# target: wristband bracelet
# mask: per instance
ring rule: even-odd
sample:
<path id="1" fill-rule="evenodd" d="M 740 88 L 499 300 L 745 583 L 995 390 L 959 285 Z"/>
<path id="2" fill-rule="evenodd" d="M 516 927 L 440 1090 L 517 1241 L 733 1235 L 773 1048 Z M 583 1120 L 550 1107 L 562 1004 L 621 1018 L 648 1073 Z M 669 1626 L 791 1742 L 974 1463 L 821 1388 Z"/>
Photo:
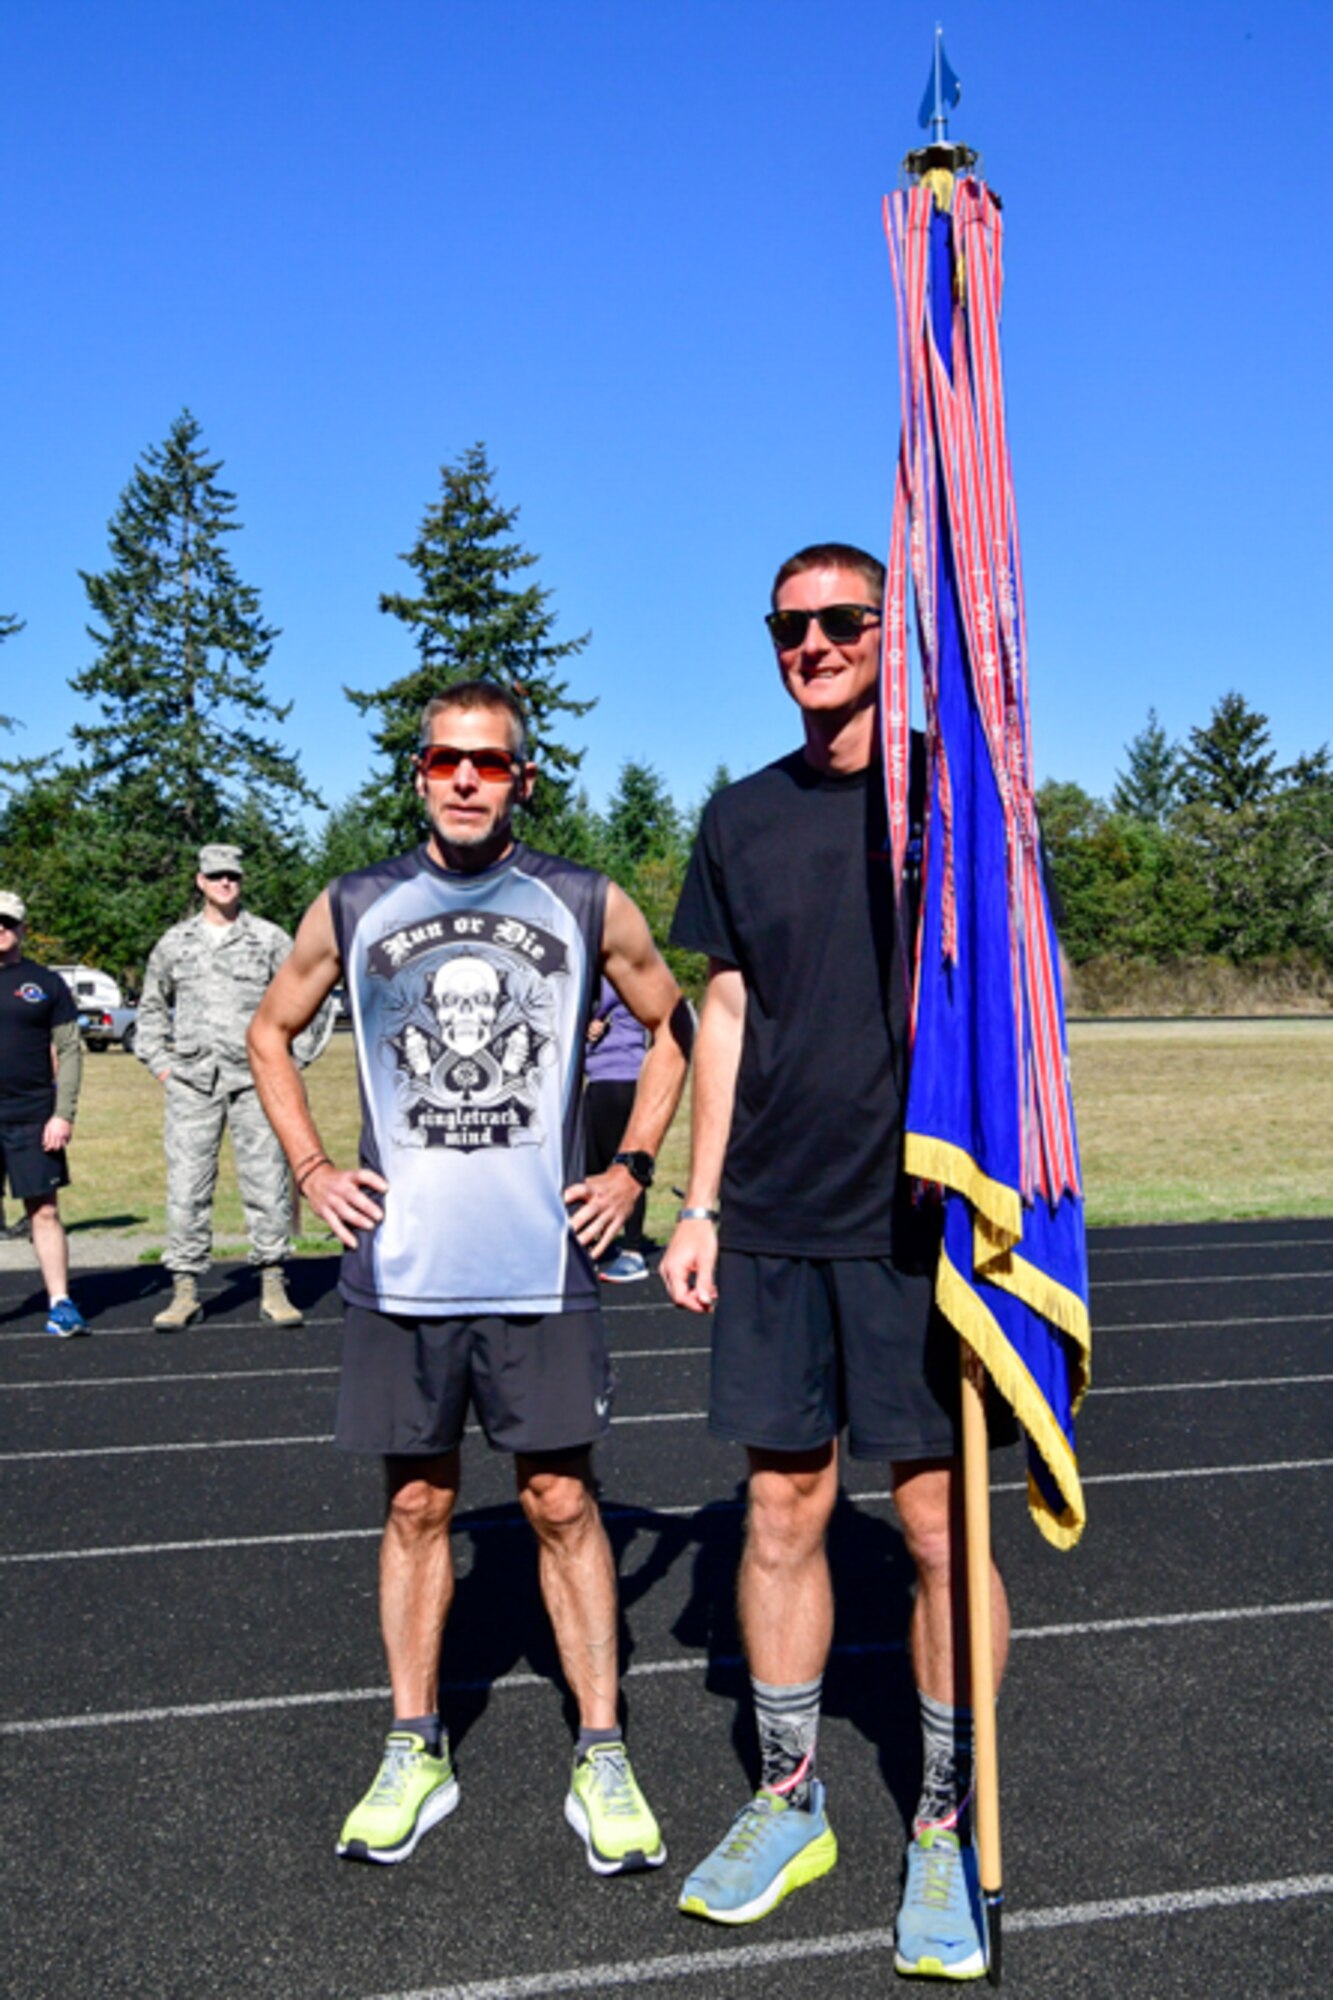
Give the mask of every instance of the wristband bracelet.
<path id="1" fill-rule="evenodd" d="M 295 1178 L 295 1184 L 298 1192 L 303 1194 L 305 1184 L 321 1166 L 326 1165 L 332 1167 L 333 1163 L 328 1157 L 322 1155 L 306 1165 L 303 1172 Z"/>
<path id="2" fill-rule="evenodd" d="M 678 1221 L 697 1220 L 708 1220 L 715 1225 L 719 1222 L 721 1213 L 720 1207 L 702 1206 L 684 1206 L 678 1212 Z"/>

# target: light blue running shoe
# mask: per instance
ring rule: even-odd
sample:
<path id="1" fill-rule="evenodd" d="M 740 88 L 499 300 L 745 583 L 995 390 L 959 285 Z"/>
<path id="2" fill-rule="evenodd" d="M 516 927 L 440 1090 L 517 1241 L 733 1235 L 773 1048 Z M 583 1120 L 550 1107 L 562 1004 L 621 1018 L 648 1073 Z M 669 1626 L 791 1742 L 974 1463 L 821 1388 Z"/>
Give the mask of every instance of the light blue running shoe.
<path id="1" fill-rule="evenodd" d="M 951 1829 L 928 1826 L 909 1844 L 905 1888 L 897 1920 L 895 1966 L 898 1973 L 962 1981 L 980 1978 L 986 1973 L 985 1921 L 981 1900 L 975 1850 Z"/>
<path id="2" fill-rule="evenodd" d="M 678 1905 L 682 1911 L 720 1923 L 737 1925 L 757 1921 L 793 1890 L 829 1872 L 837 1862 L 837 1842 L 825 1812 L 825 1787 L 815 1780 L 810 1810 L 797 1809 L 771 1790 L 761 1789 L 736 1817 L 727 1835 L 685 1882 Z"/>

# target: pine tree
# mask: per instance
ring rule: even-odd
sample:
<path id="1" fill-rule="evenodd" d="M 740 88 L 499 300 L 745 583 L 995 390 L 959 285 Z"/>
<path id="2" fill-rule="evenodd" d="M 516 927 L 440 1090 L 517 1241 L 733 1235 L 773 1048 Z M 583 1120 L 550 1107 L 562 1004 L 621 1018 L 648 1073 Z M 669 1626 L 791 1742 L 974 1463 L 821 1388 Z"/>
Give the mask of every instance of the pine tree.
<path id="1" fill-rule="evenodd" d="M 1269 718 L 1249 708 L 1243 696 L 1232 690 L 1217 703 L 1208 726 L 1191 728 L 1189 743 L 1181 762 L 1180 791 L 1185 803 L 1210 805 L 1224 812 L 1265 805 L 1275 791 L 1274 754 L 1269 747 Z"/>
<path id="2" fill-rule="evenodd" d="M 1111 801 L 1116 812 L 1159 828 L 1166 824 L 1177 801 L 1181 759 L 1178 746 L 1170 742 L 1158 719 L 1155 708 L 1149 708 L 1146 726 L 1126 747 L 1128 770 L 1117 775 Z"/>
<path id="3" fill-rule="evenodd" d="M 108 527 L 111 565 L 101 574 L 80 573 L 96 622 L 88 628 L 98 654 L 70 684 L 100 710 L 100 721 L 75 725 L 81 814 L 93 829 L 87 899 L 116 901 L 121 962 L 141 963 L 159 930 L 185 913 L 200 843 L 228 837 L 236 820 L 258 814 L 277 840 L 291 840 L 296 806 L 321 803 L 293 758 L 264 727 L 284 721 L 290 709 L 273 703 L 262 679 L 278 632 L 262 620 L 258 593 L 235 574 L 224 539 L 237 531 L 234 495 L 217 483 L 222 464 L 205 456 L 199 426 L 187 409 L 174 423 L 164 444 L 145 452 Z"/>
<path id="4" fill-rule="evenodd" d="M 303 831 L 273 820 L 258 793 L 251 791 L 228 820 L 224 836 L 243 851 L 245 872 L 245 903 L 254 913 L 294 931 L 308 903 L 309 863 Z"/>
<path id="5" fill-rule="evenodd" d="M 665 783 L 653 766 L 628 758 L 621 765 L 616 787 L 608 803 L 605 815 L 608 872 L 626 883 L 645 860 L 670 855 L 681 845 L 680 819 Z"/>
<path id="6" fill-rule="evenodd" d="M 530 750 L 542 772 L 525 828 L 540 843 L 545 827 L 558 827 L 569 808 L 572 780 L 584 754 L 563 744 L 554 733 L 560 716 L 583 716 L 594 703 L 572 699 L 558 672 L 561 663 L 582 653 L 590 634 L 559 642 L 552 637 L 556 619 L 548 608 L 551 592 L 534 584 L 517 587 L 509 582 L 539 560 L 509 537 L 520 510 L 499 505 L 485 448 L 480 442 L 441 469 L 442 494 L 423 519 L 416 543 L 402 558 L 418 577 L 419 594 L 382 593 L 379 608 L 411 629 L 417 654 L 417 666 L 380 690 L 344 690 L 357 709 L 379 717 L 371 737 L 389 768 L 370 782 L 362 795 L 370 811 L 393 826 L 404 845 L 420 837 L 421 813 L 408 779 L 424 702 L 457 681 L 492 678 L 517 693 L 530 723 Z"/>
<path id="7" fill-rule="evenodd" d="M 333 878 L 370 866 L 393 851 L 395 831 L 368 814 L 360 797 L 354 796 L 339 803 L 328 814 L 311 847 L 308 862 L 307 901 L 312 900 Z"/>
<path id="8" fill-rule="evenodd" d="M 0 614 L 0 644 L 23 629 L 23 622 L 10 614 Z M 0 728 L 11 729 L 15 726 L 14 718 L 0 713 Z"/>

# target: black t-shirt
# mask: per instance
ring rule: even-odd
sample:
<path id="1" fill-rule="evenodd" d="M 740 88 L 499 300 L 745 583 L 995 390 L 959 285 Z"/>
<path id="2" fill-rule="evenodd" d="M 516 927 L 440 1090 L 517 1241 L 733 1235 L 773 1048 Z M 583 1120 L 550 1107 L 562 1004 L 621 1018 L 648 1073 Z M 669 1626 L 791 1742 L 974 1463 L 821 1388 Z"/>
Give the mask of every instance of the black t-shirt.
<path id="1" fill-rule="evenodd" d="M 879 769 L 841 777 L 820 775 L 797 752 L 714 795 L 705 809 L 671 934 L 674 944 L 707 953 L 740 969 L 746 988 L 744 1038 L 722 1188 L 724 1247 L 755 1253 L 820 1257 L 886 1255 L 893 1249 L 894 1192 L 899 1178 L 907 989 L 896 955 L 892 877 L 886 848 L 883 779 Z"/>
<path id="2" fill-rule="evenodd" d="M 9 1122 L 45 1122 L 52 1114 L 55 1098 L 52 1058 L 52 1029 L 77 1020 L 79 1010 L 61 975 L 23 957 L 13 963 L 0 966 L 0 1119 Z"/>

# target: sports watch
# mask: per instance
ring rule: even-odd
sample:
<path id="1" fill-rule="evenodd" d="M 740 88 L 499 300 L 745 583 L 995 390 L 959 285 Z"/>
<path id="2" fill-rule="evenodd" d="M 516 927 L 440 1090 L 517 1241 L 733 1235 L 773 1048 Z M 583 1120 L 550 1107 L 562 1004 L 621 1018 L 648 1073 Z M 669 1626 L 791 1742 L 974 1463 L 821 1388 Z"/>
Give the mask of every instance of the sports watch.
<path id="1" fill-rule="evenodd" d="M 641 1188 L 646 1190 L 652 1187 L 655 1171 L 655 1161 L 653 1155 L 645 1151 L 621 1151 L 613 1156 L 612 1164 L 624 1166 Z"/>

